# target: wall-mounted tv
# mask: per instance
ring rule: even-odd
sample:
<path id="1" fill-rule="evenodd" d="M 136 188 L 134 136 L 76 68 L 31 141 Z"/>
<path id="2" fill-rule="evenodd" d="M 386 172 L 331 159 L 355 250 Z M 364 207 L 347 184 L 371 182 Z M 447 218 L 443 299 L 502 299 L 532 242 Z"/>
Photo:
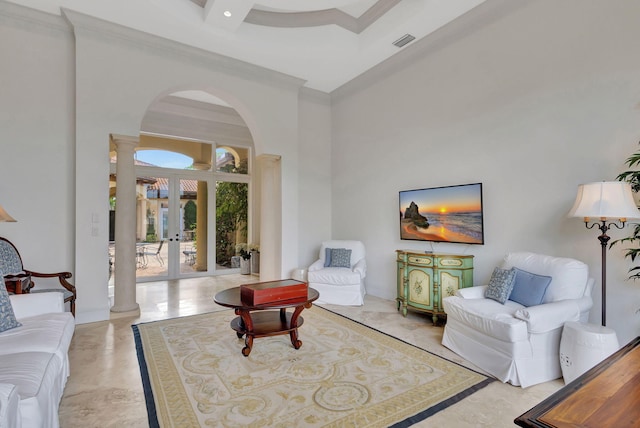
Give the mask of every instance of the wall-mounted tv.
<path id="1" fill-rule="evenodd" d="M 411 240 L 441 242 L 475 244 L 484 244 L 483 212 L 482 183 L 469 184 L 402 191 L 399 192 L 400 220 L 400 236 L 402 240 Z"/>

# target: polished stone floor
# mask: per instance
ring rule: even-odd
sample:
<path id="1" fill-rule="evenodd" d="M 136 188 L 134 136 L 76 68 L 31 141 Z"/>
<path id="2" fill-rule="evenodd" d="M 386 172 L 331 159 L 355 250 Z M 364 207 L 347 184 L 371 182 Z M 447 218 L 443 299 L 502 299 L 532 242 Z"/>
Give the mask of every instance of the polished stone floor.
<path id="1" fill-rule="evenodd" d="M 240 275 L 221 276 L 145 283 L 137 285 L 137 300 L 140 305 L 140 316 L 114 319 L 108 321 L 78 325 L 69 352 L 71 372 L 60 407 L 60 427 L 148 427 L 144 397 L 131 327 L 132 324 L 227 309 L 214 304 L 212 298 L 218 291 L 258 279 Z M 496 382 L 414 426 L 419 427 L 514 427 L 513 419 L 529 409 L 561 387 L 563 383 L 561 379 L 524 389 Z M 441 345 L 442 326 L 433 326 L 429 316 L 410 312 L 406 318 L 397 312 L 395 302 L 366 295 L 364 307 L 346 307 L 327 305 L 327 308 L 468 367 L 479 370 Z M 304 341 L 303 327 L 300 338 Z"/>

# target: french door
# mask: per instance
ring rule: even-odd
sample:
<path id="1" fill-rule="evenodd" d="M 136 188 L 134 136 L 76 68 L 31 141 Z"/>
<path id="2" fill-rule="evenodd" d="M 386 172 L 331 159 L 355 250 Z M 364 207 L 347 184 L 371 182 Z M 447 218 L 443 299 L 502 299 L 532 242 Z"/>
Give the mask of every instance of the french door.
<path id="1" fill-rule="evenodd" d="M 215 216 L 208 216 L 214 197 L 210 197 L 212 179 L 200 171 L 187 170 L 176 172 L 160 168 L 136 167 L 137 179 L 136 278 L 138 282 L 161 280 L 211 274 L 215 271 L 215 251 L 209 251 L 210 232 L 215 226 Z"/>

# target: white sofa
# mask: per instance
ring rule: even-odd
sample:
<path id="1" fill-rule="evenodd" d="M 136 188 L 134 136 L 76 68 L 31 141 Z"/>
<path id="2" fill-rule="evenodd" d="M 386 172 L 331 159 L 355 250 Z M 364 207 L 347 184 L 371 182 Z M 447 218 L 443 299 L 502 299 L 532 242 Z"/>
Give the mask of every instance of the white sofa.
<path id="1" fill-rule="evenodd" d="M 11 295 L 10 298 L 14 313 L 21 326 L 0 333 L 0 427 L 21 428 L 59 428 L 58 408 L 69 373 L 68 351 L 75 327 L 75 322 L 71 313 L 65 311 L 62 293 L 50 292 L 46 293 Z"/>
<path id="2" fill-rule="evenodd" d="M 309 266 L 307 276 L 309 287 L 316 289 L 319 293 L 319 297 L 316 303 L 324 303 L 340 305 L 359 306 L 363 305 L 366 292 L 364 281 L 366 274 L 365 248 L 363 242 L 348 240 L 334 240 L 322 242 L 319 254 L 319 259 Z M 325 266 L 326 249 L 346 249 L 351 251 L 349 267 L 337 267 Z"/>
<path id="3" fill-rule="evenodd" d="M 525 387 L 562 377 L 559 359 L 559 346 L 564 323 L 568 321 L 587 321 L 592 304 L 591 291 L 594 281 L 588 277 L 588 266 L 577 260 L 524 252 L 507 254 L 502 264 L 503 269 L 514 267 L 538 275 L 550 276 L 551 280 L 543 296 L 542 304 L 527 307 L 508 299 L 504 304 L 485 297 L 486 286 L 478 286 L 458 290 L 457 294 L 442 300 L 447 319 L 442 341 L 443 345 L 503 382 Z"/>

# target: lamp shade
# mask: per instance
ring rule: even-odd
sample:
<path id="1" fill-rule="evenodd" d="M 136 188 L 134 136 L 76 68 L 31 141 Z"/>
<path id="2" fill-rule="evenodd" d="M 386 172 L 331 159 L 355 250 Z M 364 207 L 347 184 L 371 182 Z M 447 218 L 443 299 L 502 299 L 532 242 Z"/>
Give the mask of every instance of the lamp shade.
<path id="1" fill-rule="evenodd" d="M 608 219 L 636 219 L 640 218 L 640 212 L 636 206 L 630 184 L 626 182 L 598 182 L 579 185 L 577 196 L 574 204 L 568 215 L 570 217 L 576 217 Z"/>
<path id="2" fill-rule="evenodd" d="M 0 206 L 0 222 L 16 222 L 16 220 L 9 215 L 3 208 L 4 207 Z"/>

